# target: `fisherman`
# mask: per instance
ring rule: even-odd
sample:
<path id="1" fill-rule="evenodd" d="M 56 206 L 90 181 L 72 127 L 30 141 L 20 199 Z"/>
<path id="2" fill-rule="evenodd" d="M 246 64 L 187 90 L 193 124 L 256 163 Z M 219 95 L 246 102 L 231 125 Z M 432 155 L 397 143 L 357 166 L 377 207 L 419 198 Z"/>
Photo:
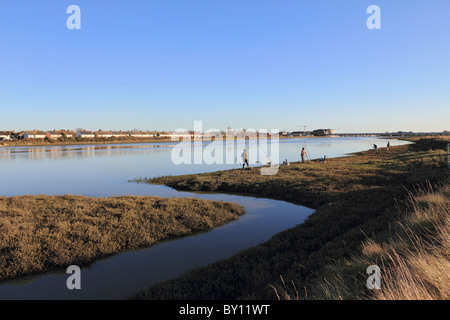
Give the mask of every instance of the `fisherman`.
<path id="1" fill-rule="evenodd" d="M 302 163 L 306 163 L 305 162 L 306 151 L 304 147 L 303 147 L 301 151 L 301 157 Z"/>
<path id="2" fill-rule="evenodd" d="M 386 151 L 388 151 L 390 147 L 390 143 L 388 140 L 387 145 Z"/>
<path id="3" fill-rule="evenodd" d="M 247 168 L 249 168 L 248 155 L 247 151 L 245 150 L 247 149 L 243 149 L 243 151 L 241 155 L 243 162 L 243 169 L 245 168 L 245 164 L 247 164 Z"/>
<path id="4" fill-rule="evenodd" d="M 378 148 L 376 144 L 373 144 L 374 150 L 377 151 L 378 151 Z"/>

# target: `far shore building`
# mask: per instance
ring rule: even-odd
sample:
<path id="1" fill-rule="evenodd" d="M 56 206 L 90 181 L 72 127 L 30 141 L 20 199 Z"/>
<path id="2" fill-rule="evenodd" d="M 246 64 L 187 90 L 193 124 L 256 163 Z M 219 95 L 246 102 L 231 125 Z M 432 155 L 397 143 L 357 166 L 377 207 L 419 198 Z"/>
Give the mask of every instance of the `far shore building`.
<path id="1" fill-rule="evenodd" d="M 68 130 L 58 130 L 57 133 L 58 131 L 61 135 L 65 135 L 67 139 L 68 138 L 72 138 L 74 137 L 76 133 L 72 131 Z"/>
<path id="2" fill-rule="evenodd" d="M 36 130 L 32 130 L 34 131 L 23 131 L 18 134 L 18 138 L 21 139 L 42 139 L 46 138 L 46 135 L 44 131 Z"/>
<path id="3" fill-rule="evenodd" d="M 291 132 L 286 136 L 293 137 L 307 136 L 311 135 L 311 132 L 305 131 L 294 131 L 292 132 Z"/>
<path id="4" fill-rule="evenodd" d="M 11 140 L 13 137 L 13 132 L 9 131 L 0 131 L 0 141 L 7 140 Z"/>
<path id="5" fill-rule="evenodd" d="M 54 140 L 60 138 L 62 136 L 61 133 L 60 133 L 56 131 L 47 131 L 45 134 L 46 138 Z"/>
<path id="6" fill-rule="evenodd" d="M 158 132 L 156 133 L 156 137 L 164 138 L 168 138 L 172 137 L 172 133 L 171 132 L 161 131 L 163 132 Z"/>
<path id="7" fill-rule="evenodd" d="M 119 137 L 128 137 L 131 135 L 127 132 L 121 131 L 104 131 L 101 130 L 94 132 L 96 138 L 102 138 Z"/>
<path id="8" fill-rule="evenodd" d="M 311 133 L 315 136 L 328 136 L 335 135 L 336 133 L 336 131 L 332 129 L 318 129 L 316 130 L 315 130 Z"/>
<path id="9" fill-rule="evenodd" d="M 52 140 L 58 139 L 62 137 L 63 137 L 64 134 L 66 138 L 72 138 L 74 135 L 75 134 L 68 130 L 55 130 L 51 131 L 47 131 L 46 133 L 46 137 L 49 139 L 54 139 Z"/>
<path id="10" fill-rule="evenodd" d="M 90 131 L 82 130 L 84 131 L 79 131 L 76 133 L 76 137 L 79 138 L 91 139 L 95 138 L 95 136 L 94 132 Z"/>
<path id="11" fill-rule="evenodd" d="M 177 130 L 175 131 L 170 133 L 170 137 L 173 139 L 177 139 L 190 140 L 194 138 L 195 138 L 194 132 L 193 131 L 183 130 Z"/>
<path id="12" fill-rule="evenodd" d="M 156 132 L 146 131 L 133 131 L 129 132 L 130 137 L 139 138 L 152 138 L 156 137 Z"/>

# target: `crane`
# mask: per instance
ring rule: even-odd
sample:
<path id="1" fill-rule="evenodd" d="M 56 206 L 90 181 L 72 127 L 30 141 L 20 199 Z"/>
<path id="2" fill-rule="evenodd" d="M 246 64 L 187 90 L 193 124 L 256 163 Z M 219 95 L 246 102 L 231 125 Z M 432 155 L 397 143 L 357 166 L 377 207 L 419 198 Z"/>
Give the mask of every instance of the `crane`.
<path id="1" fill-rule="evenodd" d="M 306 129 L 307 125 L 297 125 L 297 127 L 303 127 L 304 131 L 303 129 L 303 134 L 305 137 L 306 133 Z"/>

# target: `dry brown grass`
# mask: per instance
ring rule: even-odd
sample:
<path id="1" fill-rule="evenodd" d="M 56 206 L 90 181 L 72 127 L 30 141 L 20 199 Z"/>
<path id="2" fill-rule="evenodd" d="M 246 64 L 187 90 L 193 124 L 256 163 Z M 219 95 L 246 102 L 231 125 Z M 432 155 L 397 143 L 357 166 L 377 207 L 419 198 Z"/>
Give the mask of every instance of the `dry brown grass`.
<path id="1" fill-rule="evenodd" d="M 403 232 L 399 232 L 396 237 L 380 254 L 384 258 L 386 267 L 383 277 L 383 285 L 381 289 L 374 291 L 373 298 L 386 300 L 446 300 L 450 299 L 450 184 L 448 183 L 437 191 L 430 188 L 411 198 L 411 211 L 400 225 Z"/>
<path id="2" fill-rule="evenodd" d="M 43 271 L 72 264 L 87 264 L 99 257 L 110 255 L 123 251 L 152 245 L 162 240 L 208 230 L 238 218 L 245 211 L 242 207 L 233 203 L 187 198 L 167 198 L 136 196 L 128 196 L 105 198 L 95 198 L 69 195 L 61 196 L 40 196 L 0 197 L 0 280 Z"/>
<path id="3" fill-rule="evenodd" d="M 152 299 L 172 299 L 176 298 L 207 299 L 300 299 L 366 299 L 371 297 L 366 285 L 368 265 L 382 266 L 383 278 L 387 276 L 383 268 L 389 266 L 388 259 L 383 254 L 388 251 L 404 252 L 410 246 L 409 242 L 397 241 L 400 234 L 406 239 L 404 228 L 396 224 L 413 209 L 406 206 L 408 194 L 418 186 L 425 183 L 440 184 L 450 173 L 445 162 L 446 141 L 425 137 L 416 138 L 416 144 L 393 147 L 388 151 L 380 147 L 379 152 L 369 151 L 356 153 L 352 156 L 330 159 L 326 162 L 293 163 L 289 166 L 282 166 L 275 176 L 261 176 L 258 168 L 232 170 L 202 174 L 140 180 L 149 183 L 165 184 L 179 190 L 234 192 L 259 195 L 309 206 L 317 210 L 303 223 L 274 236 L 270 241 L 244 251 L 228 259 L 192 271 L 181 277 L 148 288 L 139 298 Z M 414 227 L 411 223 L 410 230 L 423 237 L 425 224 Z M 428 194 L 425 203 L 431 203 L 433 198 L 440 197 Z M 412 192 L 420 204 L 420 192 Z M 417 220 L 425 218 L 418 215 Z"/>
<path id="4" fill-rule="evenodd" d="M 316 283 L 308 296 L 306 291 L 299 294 L 294 282 L 286 283 L 282 278 L 281 285 L 271 286 L 279 300 L 322 299 L 342 300 L 351 297 L 356 299 L 391 300 L 450 300 L 450 183 L 446 182 L 437 190 L 429 186 L 414 195 L 410 195 L 408 212 L 402 212 L 402 217 L 393 228 L 392 235 L 387 241 L 379 242 L 369 239 L 362 242 L 361 247 L 361 255 L 334 263 L 327 266 L 321 280 Z M 381 289 L 370 291 L 364 287 L 368 275 L 364 273 L 368 265 L 378 265 L 381 269 Z M 364 294 L 354 296 L 359 292 Z"/>
<path id="5" fill-rule="evenodd" d="M 394 300 L 448 300 L 450 296 L 450 183 L 446 181 L 437 188 L 429 185 L 422 189 L 415 191 L 415 196 L 411 193 L 409 197 L 408 210 L 399 214 L 402 218 L 392 228 L 390 237 L 385 241 L 379 242 L 369 239 L 362 242 L 361 249 L 361 255 L 329 265 L 323 279 L 315 292 L 315 298 L 322 299 L 341 299 L 352 296 L 356 292 L 365 292 L 357 299 Z M 381 289 L 372 291 L 362 289 L 368 276 L 365 272 L 366 267 L 375 264 L 381 268 Z"/>

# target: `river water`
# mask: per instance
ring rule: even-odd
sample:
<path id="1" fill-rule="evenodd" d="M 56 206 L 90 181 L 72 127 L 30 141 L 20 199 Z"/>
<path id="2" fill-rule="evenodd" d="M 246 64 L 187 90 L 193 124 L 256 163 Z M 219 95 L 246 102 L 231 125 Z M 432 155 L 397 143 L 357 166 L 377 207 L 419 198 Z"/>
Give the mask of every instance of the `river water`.
<path id="1" fill-rule="evenodd" d="M 232 146 L 224 147 L 223 163 L 227 152 L 232 152 L 234 163 L 224 164 L 174 164 L 173 153 L 176 143 L 162 143 L 27 147 L 14 147 L 0 148 L 0 196 L 12 196 L 30 194 L 60 195 L 73 194 L 98 197 L 128 195 L 144 195 L 168 197 L 191 197 L 235 202 L 245 207 L 246 213 L 237 220 L 208 232 L 160 243 L 148 248 L 123 253 L 103 259 L 81 269 L 81 290 L 69 290 L 66 286 L 67 275 L 65 269 L 8 281 L 0 283 L 0 299 L 123 299 L 158 282 L 173 278 L 193 268 L 206 265 L 268 240 L 275 234 L 301 223 L 312 213 L 312 209 L 282 201 L 238 195 L 180 192 L 164 186 L 134 183 L 129 181 L 135 178 L 210 172 L 241 167 L 240 153 L 245 147 L 251 155 L 258 154 L 250 163 L 258 167 L 268 156 L 274 162 L 270 144 L 263 147 L 251 141 L 237 142 Z M 388 141 L 374 138 L 305 138 L 301 139 L 281 139 L 278 146 L 280 163 L 287 158 L 290 162 L 299 161 L 300 148 L 305 147 L 310 158 L 337 157 L 353 152 L 370 149 L 374 143 L 383 148 Z M 400 140 L 389 140 L 392 146 L 408 143 Z M 204 143 L 203 151 L 209 144 Z"/>

